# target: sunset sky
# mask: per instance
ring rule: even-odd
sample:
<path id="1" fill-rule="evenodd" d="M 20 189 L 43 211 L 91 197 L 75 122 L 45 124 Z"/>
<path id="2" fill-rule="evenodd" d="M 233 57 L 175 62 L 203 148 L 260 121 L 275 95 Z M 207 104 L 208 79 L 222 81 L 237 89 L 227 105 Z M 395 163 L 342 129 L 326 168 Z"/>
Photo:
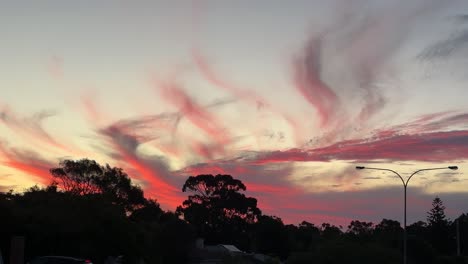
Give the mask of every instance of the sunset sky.
<path id="1" fill-rule="evenodd" d="M 280 217 L 288 224 L 305 220 L 318 224 L 324 222 L 346 225 L 353 219 L 379 222 L 383 217 L 403 221 L 402 183 L 395 175 L 374 171 L 355 171 L 356 165 L 395 169 L 406 177 L 417 169 L 458 165 L 459 171 L 441 170 L 418 174 L 409 184 L 408 207 L 409 223 L 425 219 L 433 198 L 438 195 L 445 203 L 447 216 L 453 218 L 468 210 L 468 47 L 468 2 L 464 0 L 332 0 L 283 0 L 114 1 L 25 1 L 0 1 L 0 189 L 21 191 L 35 184 L 48 184 L 52 180 L 48 170 L 61 160 L 87 158 L 123 168 L 144 189 L 147 196 L 157 199 L 164 209 L 173 210 L 188 195 L 180 191 L 187 176 L 202 174 L 230 174 L 246 183 L 248 195 L 257 198 L 263 213 Z"/>

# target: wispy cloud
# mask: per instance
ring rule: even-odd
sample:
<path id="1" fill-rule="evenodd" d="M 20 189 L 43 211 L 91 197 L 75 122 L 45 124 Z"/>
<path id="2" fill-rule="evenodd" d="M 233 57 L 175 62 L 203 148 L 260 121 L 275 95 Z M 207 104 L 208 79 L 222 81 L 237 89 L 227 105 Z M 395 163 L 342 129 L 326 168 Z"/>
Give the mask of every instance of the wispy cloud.
<path id="1" fill-rule="evenodd" d="M 284 151 L 276 151 L 259 153 L 253 162 L 262 164 L 263 163 L 288 162 L 295 161 L 324 161 L 349 160 L 357 160 L 355 161 L 368 160 L 407 161 L 424 161 L 443 162 L 456 160 L 460 160 L 468 158 L 468 131 L 464 130 L 460 131 L 436 132 L 411 135 L 398 135 L 381 139 L 364 139 L 343 141 L 326 147 L 308 150 L 298 149 L 292 149 Z"/>
<path id="2" fill-rule="evenodd" d="M 143 181 L 145 189 L 150 196 L 157 197 L 159 202 L 165 206 L 174 207 L 181 203 L 180 192 L 178 186 L 175 182 L 178 179 L 173 178 L 168 165 L 164 158 L 155 156 L 149 157 L 145 157 L 138 153 L 138 148 L 143 142 L 137 138 L 126 133 L 119 126 L 115 125 L 101 130 L 100 133 L 106 137 L 106 139 L 114 152 L 118 154 L 120 159 L 133 169 L 137 174 L 134 176 Z"/>
<path id="3" fill-rule="evenodd" d="M 42 145 L 46 145 L 53 148 L 68 151 L 68 148 L 61 144 L 57 142 L 57 140 L 44 129 L 43 124 L 44 120 L 48 118 L 56 115 L 55 111 L 41 111 L 34 114 L 28 117 L 23 118 L 18 116 L 8 107 L 4 106 L 0 113 L 0 123 L 2 123 L 14 132 L 20 134 L 33 143 Z"/>
<path id="4" fill-rule="evenodd" d="M 339 108 L 339 98 L 332 88 L 328 86 L 322 78 L 323 64 L 322 60 L 323 55 L 322 48 L 323 36 L 320 35 L 313 38 L 306 49 L 305 55 L 296 61 L 294 70 L 295 74 L 294 79 L 296 87 L 302 95 L 310 104 L 316 108 L 320 119 L 320 126 L 327 126 L 335 113 Z"/>
<path id="5" fill-rule="evenodd" d="M 407 41 L 413 26 L 430 15 L 448 6 L 442 5 L 436 1 L 418 1 L 410 3 L 406 1 L 396 1 L 380 6 L 370 4 L 366 5 L 361 1 L 346 2 L 346 8 L 336 13 L 328 25 L 315 30 L 304 50 L 294 61 L 293 68 L 293 78 L 296 88 L 311 105 L 316 109 L 321 127 L 333 127 L 338 126 L 340 130 L 349 125 L 350 121 L 356 120 L 360 126 L 364 125 L 386 105 L 387 99 L 381 85 L 393 76 L 392 59 Z M 360 103 L 358 114 L 351 112 L 346 102 L 353 101 Z M 357 108 L 355 102 L 352 107 Z"/>
<path id="6" fill-rule="evenodd" d="M 224 145 L 230 142 L 229 132 L 223 127 L 217 117 L 208 111 L 194 100 L 178 85 L 172 81 L 167 83 L 162 83 L 160 87 L 162 96 L 169 102 L 173 104 L 184 116 L 186 118 L 194 125 L 211 137 L 219 144 L 220 148 Z"/>
<path id="7" fill-rule="evenodd" d="M 468 43 L 468 32 L 467 28 L 462 30 L 458 30 L 456 33 L 452 33 L 450 37 L 446 39 L 440 41 L 432 45 L 427 48 L 421 53 L 418 56 L 419 59 L 425 60 L 446 59 L 452 56 L 459 54 L 464 51 L 466 52 L 467 48 L 466 44 Z"/>
<path id="8" fill-rule="evenodd" d="M 49 169 L 56 165 L 51 162 L 46 160 L 36 153 L 35 152 L 12 148 L 8 147 L 6 143 L 0 141 L 0 156 L 2 165 L 15 169 L 33 177 L 35 181 L 44 184 L 48 184 L 52 181 L 52 177 L 49 172 Z"/>
<path id="9" fill-rule="evenodd" d="M 364 177 L 361 179 L 370 180 L 374 180 L 383 179 L 380 177 Z"/>

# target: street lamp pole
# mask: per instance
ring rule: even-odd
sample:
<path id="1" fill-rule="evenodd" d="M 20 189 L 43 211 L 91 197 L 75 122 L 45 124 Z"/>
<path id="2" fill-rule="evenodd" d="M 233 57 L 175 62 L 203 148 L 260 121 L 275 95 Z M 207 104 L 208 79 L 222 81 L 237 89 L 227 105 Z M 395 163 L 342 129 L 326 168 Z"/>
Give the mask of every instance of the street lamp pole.
<path id="1" fill-rule="evenodd" d="M 423 171 L 438 170 L 446 169 L 457 170 L 458 168 L 457 166 L 441 167 L 437 168 L 433 168 L 421 169 L 414 172 L 410 175 L 406 181 L 404 179 L 399 173 L 393 170 L 389 169 L 380 168 L 376 168 L 360 166 L 356 166 L 356 169 L 361 170 L 365 169 L 369 170 L 373 170 L 388 171 L 393 173 L 399 177 L 403 184 L 404 190 L 404 223 L 403 244 L 403 264 L 407 264 L 407 187 L 410 180 L 414 175 L 418 173 Z"/>

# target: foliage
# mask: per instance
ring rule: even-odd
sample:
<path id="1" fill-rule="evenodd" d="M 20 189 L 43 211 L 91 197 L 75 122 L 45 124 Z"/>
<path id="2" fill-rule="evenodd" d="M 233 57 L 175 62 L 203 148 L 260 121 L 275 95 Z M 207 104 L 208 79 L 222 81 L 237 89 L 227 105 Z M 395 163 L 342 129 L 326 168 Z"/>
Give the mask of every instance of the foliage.
<path id="1" fill-rule="evenodd" d="M 288 238 L 289 248 L 291 252 L 299 252 L 304 251 L 311 250 L 315 249 L 320 242 L 321 238 L 320 233 L 320 229 L 313 224 L 305 221 L 302 221 L 298 226 L 292 225 L 287 225 L 286 228 L 288 232 Z"/>
<path id="2" fill-rule="evenodd" d="M 322 223 L 321 228 L 321 236 L 328 240 L 331 240 L 339 238 L 343 233 L 339 227 L 332 225 L 328 223 Z"/>
<path id="3" fill-rule="evenodd" d="M 454 248 L 454 247 L 450 245 L 455 245 L 454 235 L 453 231 L 451 227 L 451 222 L 446 218 L 445 213 L 445 207 L 442 201 L 438 196 L 432 201 L 432 207 L 428 213 L 427 222 L 428 220 L 428 233 L 427 231 L 428 238 L 431 243 L 438 252 L 445 255 L 452 253 Z"/>
<path id="4" fill-rule="evenodd" d="M 403 230 L 399 222 L 387 218 L 375 225 L 369 222 L 351 221 L 345 233 L 342 227 L 324 223 L 318 226 L 305 221 L 295 225 L 285 225 L 280 217 L 262 215 L 255 198 L 246 196 L 242 193 L 247 188 L 242 182 L 228 175 L 202 175 L 189 177 L 181 190 L 190 194 L 176 212 L 163 211 L 156 200 L 144 198 L 142 189 L 131 182 L 131 178 L 120 168 L 100 165 L 94 161 L 85 159 L 76 161 L 65 160 L 51 171 L 57 182 L 42 188 L 35 186 L 21 193 L 0 193 L 0 249 L 7 260 L 9 256 L 9 238 L 17 235 L 26 236 L 26 259 L 39 255 L 66 255 L 91 259 L 94 263 L 101 264 L 108 255 L 123 255 L 126 263 L 188 263 L 196 236 L 203 236 L 208 244 L 232 244 L 245 251 L 266 254 L 274 261 L 281 259 L 287 263 L 358 263 L 362 264 L 371 263 L 389 264 L 401 262 Z M 420 221 L 407 227 L 409 264 L 466 263 L 466 258 L 452 257 L 455 253 L 455 225 L 446 218 L 442 200 L 436 197 L 428 214 L 428 223 Z M 462 254 L 468 254 L 468 214 L 458 216 Z M 252 263 L 254 254 L 240 256 L 226 259 L 226 263 Z"/>
<path id="5" fill-rule="evenodd" d="M 126 210 L 131 211 L 144 205 L 145 201 L 142 189 L 137 186 L 132 184 L 130 178 L 121 168 L 111 167 L 109 165 L 101 166 L 96 161 L 87 159 L 76 160 L 78 161 L 68 160 L 60 161 L 59 167 L 50 169 L 51 174 L 57 181 L 58 187 L 68 193 L 76 195 L 103 194 L 101 195 L 117 204 L 124 206 Z"/>
<path id="6" fill-rule="evenodd" d="M 467 213 L 460 215 L 457 219 L 457 220 L 459 223 L 459 227 L 461 247 L 461 251 L 465 256 L 468 255 L 468 213 Z M 453 225 L 454 225 L 453 229 L 456 230 L 456 224 L 454 221 Z M 467 261 L 468 263 L 468 258 Z"/>
<path id="7" fill-rule="evenodd" d="M 449 221 L 446 217 L 445 214 L 445 207 L 443 204 L 442 200 L 438 197 L 437 197 L 433 200 L 432 205 L 432 207 L 428 213 L 427 221 L 429 226 L 432 227 L 439 227 L 448 226 L 450 222 Z"/>
<path id="8" fill-rule="evenodd" d="M 398 221 L 387 219 L 383 219 L 380 223 L 375 226 L 374 232 L 374 236 L 377 241 L 382 244 L 388 247 L 396 249 L 401 248 L 402 242 L 403 233 L 403 229 Z"/>
<path id="9" fill-rule="evenodd" d="M 246 186 L 239 180 L 233 178 L 229 175 L 199 175 L 189 177 L 183 186 L 182 191 L 191 193 L 181 206 L 178 207 L 176 212 L 182 215 L 184 219 L 196 227 L 199 235 L 204 236 L 208 242 L 225 242 L 226 238 L 231 238 L 229 242 L 239 242 L 240 237 L 237 235 L 247 232 L 250 225 L 254 223 L 261 214 L 260 210 L 257 206 L 257 199 L 250 197 L 246 197 L 241 191 L 246 191 Z"/>
<path id="10" fill-rule="evenodd" d="M 83 195 L 96 193 L 100 192 L 99 188 L 96 183 L 96 179 L 101 176 L 103 172 L 101 167 L 96 161 L 87 159 L 83 159 L 78 161 L 69 160 L 65 160 L 60 162 L 59 167 L 50 169 L 52 176 L 57 179 L 60 186 L 66 192 L 79 195 Z"/>
<path id="11" fill-rule="evenodd" d="M 273 216 L 269 216 L 263 215 L 258 218 L 258 220 L 253 227 L 254 232 L 253 247 L 257 252 L 261 252 L 268 255 L 275 256 L 285 259 L 288 255 L 288 235 L 287 230 L 284 225 L 281 219 L 277 217 Z"/>
<path id="12" fill-rule="evenodd" d="M 353 220 L 348 227 L 347 234 L 353 238 L 358 240 L 365 241 L 369 241 L 373 234 L 374 229 L 373 228 L 373 223 L 371 222 L 362 222 L 357 220 Z"/>
<path id="13" fill-rule="evenodd" d="M 122 169 L 99 165 L 94 160 L 63 161 L 60 168 L 52 169 L 59 181 L 43 188 L 35 186 L 22 193 L 0 193 L 0 210 L 2 214 L 0 221 L 0 251 L 9 253 L 9 238 L 15 235 L 26 236 L 26 261 L 37 255 L 64 255 L 91 259 L 95 263 L 103 263 L 107 256 L 125 255 L 124 260 L 129 263 L 136 263 L 143 259 L 146 263 L 186 263 L 188 248 L 193 240 L 190 226 L 172 213 L 164 213 L 155 200 L 145 199 L 141 188 L 133 184 L 130 178 Z"/>

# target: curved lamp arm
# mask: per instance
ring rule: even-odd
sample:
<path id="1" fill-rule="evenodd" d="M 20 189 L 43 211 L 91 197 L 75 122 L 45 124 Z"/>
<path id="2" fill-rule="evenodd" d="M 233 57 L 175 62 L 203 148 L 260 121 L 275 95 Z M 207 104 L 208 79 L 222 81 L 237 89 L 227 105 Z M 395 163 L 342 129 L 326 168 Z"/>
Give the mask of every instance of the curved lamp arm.
<path id="1" fill-rule="evenodd" d="M 406 186 L 405 181 L 401 175 L 397 172 L 393 170 L 389 169 L 379 168 L 366 167 L 360 166 L 356 166 L 356 169 L 361 170 L 366 169 L 373 170 L 388 171 L 393 173 L 397 175 L 401 180 L 404 186 L 405 184 Z"/>
<path id="2" fill-rule="evenodd" d="M 423 171 L 438 170 L 447 169 L 456 170 L 459 168 L 456 166 L 451 166 L 447 167 L 433 168 L 424 169 L 421 169 L 414 172 L 410 175 L 406 182 L 406 184 L 407 186 L 409 182 L 412 177 L 416 174 Z"/>
<path id="3" fill-rule="evenodd" d="M 407 187 L 410 180 L 414 175 L 418 173 L 423 171 L 438 170 L 447 169 L 456 170 L 459 168 L 456 166 L 443 167 L 433 168 L 421 169 L 416 171 L 412 173 L 406 181 L 403 178 L 400 174 L 393 170 L 389 169 L 380 168 L 376 168 L 360 166 L 356 166 L 356 169 L 361 170 L 366 169 L 373 170 L 388 171 L 393 173 L 397 175 L 400 179 L 405 187 Z"/>

